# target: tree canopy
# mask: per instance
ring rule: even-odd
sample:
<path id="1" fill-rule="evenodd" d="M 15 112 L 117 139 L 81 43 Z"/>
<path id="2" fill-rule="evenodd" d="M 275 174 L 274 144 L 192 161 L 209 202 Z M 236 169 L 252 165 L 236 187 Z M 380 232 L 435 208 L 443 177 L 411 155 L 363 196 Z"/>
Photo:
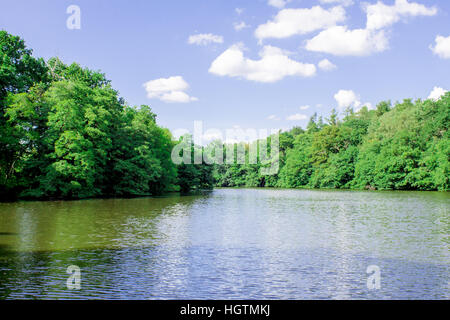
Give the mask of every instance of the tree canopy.
<path id="1" fill-rule="evenodd" d="M 209 189 L 214 186 L 233 187 L 332 188 L 394 190 L 449 190 L 450 148 L 448 128 L 450 121 L 450 92 L 436 100 L 407 100 L 393 105 L 388 101 L 380 102 L 374 111 L 364 107 L 356 112 L 346 109 L 342 119 L 334 109 L 326 120 L 314 113 L 305 129 L 295 127 L 276 136 L 279 142 L 278 172 L 271 175 L 263 174 L 268 162 L 260 158 L 258 163 L 249 162 L 250 144 L 226 145 L 216 141 L 215 145 L 221 145 L 224 158 L 227 150 L 241 148 L 245 150 L 244 162 L 220 164 L 191 162 L 176 164 L 171 159 L 172 150 L 182 141 L 175 141 L 169 130 L 158 126 L 155 115 L 148 105 L 130 106 L 121 98 L 103 73 L 84 68 L 76 63 L 66 65 L 55 57 L 46 61 L 32 56 L 32 52 L 19 37 L 0 31 L 0 200 L 12 200 L 18 198 L 31 198 L 46 199 L 53 198 L 74 199 L 96 197 L 156 195 L 168 191 L 188 192 L 192 190 Z M 206 149 L 190 144 L 187 150 L 195 151 L 204 155 Z M 267 142 L 275 137 L 269 135 Z"/>
<path id="2" fill-rule="evenodd" d="M 393 106 L 388 100 L 378 104 L 376 110 L 369 110 L 365 107 L 355 113 L 352 109 L 347 109 L 341 121 L 334 109 L 325 124 L 315 113 L 311 118 L 305 130 L 294 129 L 280 133 L 280 172 L 272 177 L 259 174 L 258 167 L 245 164 L 240 165 L 216 166 L 215 171 L 216 185 L 224 187 L 258 187 L 263 186 L 289 188 L 316 188 L 398 190 L 449 190 L 450 160 L 450 145 L 448 128 L 450 121 L 450 92 L 437 100 L 414 101 L 406 100 Z"/>
<path id="3" fill-rule="evenodd" d="M 186 192 L 192 189 L 198 179 L 202 181 L 201 188 L 212 188 L 212 172 L 201 168 L 186 177 L 184 166 L 176 166 L 171 160 L 171 150 L 176 143 L 168 129 L 158 126 L 155 115 L 149 106 L 144 105 L 137 107 L 128 106 L 112 87 L 109 80 L 100 72 L 84 68 L 77 64 L 66 65 L 57 58 L 52 58 L 47 62 L 31 57 L 32 51 L 26 48 L 24 41 L 1 30 L 0 33 L 0 199 L 9 200 L 16 198 L 82 198 L 106 196 L 124 196 L 153 195 L 181 188 Z"/>

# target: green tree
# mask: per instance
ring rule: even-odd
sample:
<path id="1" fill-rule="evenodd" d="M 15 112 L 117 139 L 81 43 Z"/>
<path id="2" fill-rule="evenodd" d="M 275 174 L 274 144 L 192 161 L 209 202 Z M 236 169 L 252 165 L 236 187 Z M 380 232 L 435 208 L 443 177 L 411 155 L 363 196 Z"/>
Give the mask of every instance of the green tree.
<path id="1" fill-rule="evenodd" d="M 8 100 L 8 95 L 13 94 L 26 92 L 34 85 L 40 82 L 46 82 L 48 78 L 46 66 L 43 60 L 32 57 L 32 50 L 27 48 L 23 40 L 16 36 L 11 35 L 2 30 L 0 33 L 0 199 L 11 199 L 14 195 L 18 180 L 16 174 L 20 160 L 23 149 L 17 129 L 12 127 L 8 122 L 6 116 L 6 111 Z"/>

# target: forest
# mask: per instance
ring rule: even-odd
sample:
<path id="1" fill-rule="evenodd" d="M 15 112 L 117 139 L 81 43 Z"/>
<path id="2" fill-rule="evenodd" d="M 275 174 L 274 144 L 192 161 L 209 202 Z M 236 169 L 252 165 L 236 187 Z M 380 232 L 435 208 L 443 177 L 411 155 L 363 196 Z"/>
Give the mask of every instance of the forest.
<path id="1" fill-rule="evenodd" d="M 149 106 L 129 107 L 102 73 L 83 68 L 77 64 L 65 65 L 57 58 L 52 58 L 47 61 L 32 56 L 32 50 L 27 48 L 23 40 L 0 30 L 0 200 L 9 201 L 19 198 L 28 199 L 74 199 L 98 197 L 120 197 L 161 194 L 170 191 L 186 192 L 197 189 L 209 189 L 213 187 L 212 174 L 213 166 L 191 164 L 175 166 L 171 160 L 171 151 L 176 142 L 168 130 L 157 125 L 156 116 Z"/>
<path id="2" fill-rule="evenodd" d="M 214 175 L 217 187 L 264 187 L 341 189 L 394 190 L 435 190 L 444 191 L 449 190 L 450 164 L 450 144 L 448 128 L 450 121 L 450 92 L 448 92 L 438 100 L 412 101 L 408 99 L 394 105 L 387 101 L 379 103 L 374 111 L 364 107 L 355 112 L 349 107 L 340 120 L 334 109 L 326 120 L 313 114 L 305 130 L 298 126 L 286 132 L 279 132 L 280 153 L 279 160 L 280 170 L 278 174 L 269 176 L 260 176 L 259 165 L 250 164 L 215 166 Z"/>
<path id="3" fill-rule="evenodd" d="M 313 114 L 305 130 L 299 127 L 279 133 L 280 152 L 278 173 L 274 175 L 262 175 L 260 164 L 174 164 L 171 159 L 172 148 L 178 143 L 167 129 L 158 126 L 155 115 L 148 105 L 129 106 L 114 88 L 103 73 L 84 68 L 77 64 L 66 65 L 55 57 L 47 61 L 32 56 L 32 50 L 26 47 L 24 40 L 0 30 L 0 200 L 5 201 L 20 199 L 76 199 L 98 197 L 123 197 L 161 194 L 172 191 L 186 192 L 216 187 L 257 187 L 395 190 L 449 190 L 450 150 L 448 127 L 450 120 L 450 92 L 437 100 L 405 100 L 393 105 L 388 101 L 379 103 L 374 111 L 364 107 L 356 112 L 349 108 L 340 116 L 334 109 L 326 120 Z"/>

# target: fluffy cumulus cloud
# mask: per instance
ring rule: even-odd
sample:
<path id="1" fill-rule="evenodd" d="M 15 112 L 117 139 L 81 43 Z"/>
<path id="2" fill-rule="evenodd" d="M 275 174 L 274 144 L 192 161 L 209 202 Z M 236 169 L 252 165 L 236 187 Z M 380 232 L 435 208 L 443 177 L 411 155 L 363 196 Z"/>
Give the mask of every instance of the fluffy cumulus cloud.
<path id="1" fill-rule="evenodd" d="M 303 114 L 298 113 L 291 115 L 286 118 L 286 120 L 292 121 L 296 121 L 307 120 L 308 118 L 308 116 L 304 114 Z"/>
<path id="2" fill-rule="evenodd" d="M 429 96 L 428 95 L 428 99 L 431 99 L 435 101 L 439 100 L 442 96 L 446 94 L 448 91 L 440 87 L 434 87 Z"/>
<path id="3" fill-rule="evenodd" d="M 435 40 L 435 45 L 430 47 L 430 48 L 433 52 L 435 54 L 444 59 L 450 59 L 450 36 L 446 37 L 445 37 L 438 35 Z"/>
<path id="4" fill-rule="evenodd" d="M 221 36 L 209 33 L 207 34 L 201 34 L 191 35 L 188 39 L 188 43 L 190 44 L 203 45 L 207 45 L 211 43 L 223 43 L 223 37 Z"/>
<path id="5" fill-rule="evenodd" d="M 318 30 L 324 29 L 346 20 L 345 11 L 340 5 L 327 10 L 319 6 L 315 6 L 311 8 L 287 9 L 281 10 L 274 18 L 274 19 L 257 27 L 255 31 L 255 36 L 261 40 L 267 38 L 286 38 L 294 35 L 305 34 Z"/>
<path id="6" fill-rule="evenodd" d="M 327 59 L 323 59 L 318 63 L 318 67 L 322 70 L 327 71 L 331 71 L 336 69 L 338 67 L 332 63 L 332 62 Z"/>
<path id="7" fill-rule="evenodd" d="M 193 101 L 197 101 L 198 99 L 194 97 L 191 97 L 185 92 L 189 87 L 188 83 L 180 76 L 175 76 L 167 78 L 162 78 L 154 80 L 149 81 L 144 84 L 144 87 L 147 93 L 147 97 L 151 99 L 158 99 L 165 102 L 170 103 L 187 103 Z"/>
<path id="8" fill-rule="evenodd" d="M 387 5 L 378 0 L 375 4 L 365 4 L 364 9 L 367 15 L 366 29 L 348 29 L 347 26 L 331 26 L 321 32 L 312 39 L 307 40 L 305 48 L 310 51 L 320 52 L 332 54 L 340 56 L 364 56 L 379 52 L 386 51 L 389 47 L 389 41 L 386 35 L 386 29 L 395 23 L 407 17 L 424 16 L 432 16 L 437 13 L 437 9 L 406 0 L 395 0 L 395 4 Z M 342 1 L 326 0 L 321 0 L 322 3 L 333 3 Z"/>
<path id="9" fill-rule="evenodd" d="M 353 91 L 351 90 L 339 90 L 334 96 L 334 97 L 338 104 L 338 109 L 343 110 L 348 107 L 354 108 L 356 112 L 357 111 L 366 106 L 368 110 L 373 110 L 377 108 L 370 103 L 371 102 L 361 103 L 361 101 L 360 96 Z"/>
<path id="10" fill-rule="evenodd" d="M 367 15 L 367 29 L 371 29 L 373 30 L 388 27 L 397 22 L 402 18 L 418 16 L 432 16 L 437 14 L 437 7 L 427 7 L 424 5 L 413 2 L 408 2 L 408 0 L 396 0 L 393 5 L 387 5 L 380 1 L 374 4 L 368 5 L 365 8 Z"/>
<path id="11" fill-rule="evenodd" d="M 302 63 L 290 59 L 287 53 L 277 47 L 269 46 L 264 46 L 260 53 L 260 60 L 254 60 L 244 57 L 243 47 L 238 44 L 232 46 L 215 59 L 212 63 L 209 69 L 210 73 L 221 76 L 237 77 L 252 81 L 269 83 L 278 81 L 287 76 L 296 76 L 309 77 L 315 75 L 316 71 L 315 65 Z"/>
<path id="12" fill-rule="evenodd" d="M 268 5 L 275 7 L 279 9 L 284 8 L 286 4 L 290 2 L 292 0 L 268 0 Z"/>
<path id="13" fill-rule="evenodd" d="M 321 32 L 316 36 L 309 40 L 307 40 L 305 48 L 310 51 L 321 52 L 327 53 L 339 56 L 363 56 L 386 50 L 389 47 L 388 40 L 383 30 L 377 31 L 373 31 L 365 29 L 358 29 L 350 30 L 345 26 L 335 26 Z"/>
<path id="14" fill-rule="evenodd" d="M 309 105 L 306 105 L 298 107 L 301 109 L 299 110 L 306 110 L 310 108 L 310 106 Z"/>
<path id="15" fill-rule="evenodd" d="M 339 90 L 334 96 L 334 97 L 338 104 L 339 109 L 344 109 L 348 107 L 353 107 L 357 108 L 361 106 L 360 97 L 354 91 L 350 90 Z"/>

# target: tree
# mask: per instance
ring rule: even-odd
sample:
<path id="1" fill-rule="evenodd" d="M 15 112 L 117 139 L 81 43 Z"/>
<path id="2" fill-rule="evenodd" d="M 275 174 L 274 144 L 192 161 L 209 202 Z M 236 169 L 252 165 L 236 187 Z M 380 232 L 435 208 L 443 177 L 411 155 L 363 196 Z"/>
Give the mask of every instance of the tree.
<path id="1" fill-rule="evenodd" d="M 176 169 L 170 158 L 171 150 L 173 146 L 172 137 L 168 130 L 158 127 L 156 123 L 156 115 L 151 111 L 150 107 L 144 105 L 137 108 L 126 108 L 123 117 L 124 126 L 120 128 L 113 140 L 116 146 L 112 153 L 112 175 L 107 185 L 111 186 L 109 193 L 120 196 L 129 195 L 160 194 L 169 189 L 172 184 L 175 183 Z"/>
<path id="2" fill-rule="evenodd" d="M 170 132 L 156 124 L 156 116 L 147 105 L 136 108 L 126 106 L 103 73 L 84 68 L 75 63 L 67 66 L 57 58 L 51 58 L 46 65 L 42 59 L 36 60 L 30 56 L 32 51 L 25 48 L 22 40 L 2 32 L 0 38 L 3 44 L 1 77 L 2 85 L 0 128 L 2 132 L 1 141 L 5 152 L 0 155 L 0 193 L 29 198 L 81 198 L 103 196 L 127 196 L 157 194 L 173 189 L 176 181 L 176 168 L 170 157 L 174 143 Z M 203 170 L 202 184 L 206 184 L 207 172 Z"/>
<path id="3" fill-rule="evenodd" d="M 177 183 L 179 186 L 181 193 L 187 193 L 191 191 L 208 190 L 213 188 L 215 182 L 214 175 L 214 165 L 204 163 L 196 164 L 194 160 L 194 154 L 197 153 L 202 155 L 202 159 L 204 158 L 203 147 L 197 146 L 192 143 L 191 136 L 180 137 L 179 143 L 186 145 L 182 152 L 188 152 L 187 158 L 191 160 L 187 163 L 183 162 L 177 166 Z"/>
<path id="4" fill-rule="evenodd" d="M 8 99 L 8 95 L 26 92 L 35 84 L 42 82 L 47 82 L 48 76 L 46 66 L 43 59 L 36 59 L 32 57 L 32 50 L 27 48 L 23 40 L 16 36 L 11 35 L 4 31 L 0 31 L 0 199 L 10 199 L 14 196 L 18 181 L 16 175 L 17 165 L 20 160 L 21 153 L 23 150 L 17 130 L 9 124 L 5 115 Z"/>

